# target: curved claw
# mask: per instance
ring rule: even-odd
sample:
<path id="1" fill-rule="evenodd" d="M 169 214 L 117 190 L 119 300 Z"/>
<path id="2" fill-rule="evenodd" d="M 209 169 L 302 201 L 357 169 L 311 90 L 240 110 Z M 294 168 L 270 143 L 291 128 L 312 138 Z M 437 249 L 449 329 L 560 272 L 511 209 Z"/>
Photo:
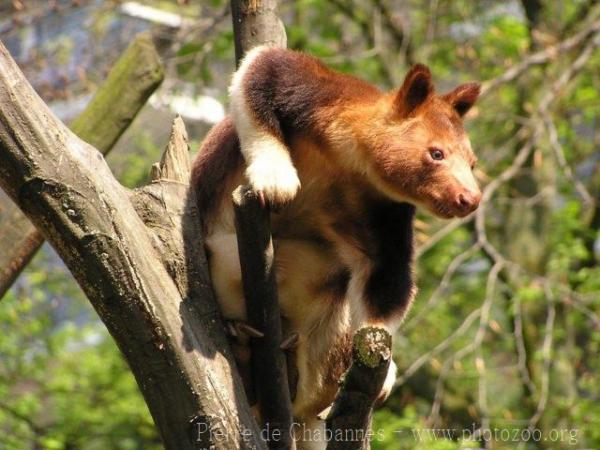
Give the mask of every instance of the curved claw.
<path id="1" fill-rule="evenodd" d="M 241 322 L 241 321 L 236 323 L 238 331 L 244 333 L 249 336 L 251 337 L 260 338 L 264 337 L 264 333 L 258 330 L 247 323 L 245 322 Z"/>
<path id="2" fill-rule="evenodd" d="M 333 404 L 331 404 L 319 413 L 317 414 L 317 418 L 324 421 L 326 420 L 333 406 Z"/>
<path id="3" fill-rule="evenodd" d="M 264 333 L 258 330 L 247 323 L 243 321 L 233 320 L 229 320 L 225 322 L 226 330 L 226 334 L 238 338 L 241 334 L 251 337 L 260 338 L 264 337 Z"/>
<path id="4" fill-rule="evenodd" d="M 280 349 L 285 351 L 286 350 L 290 350 L 294 348 L 298 345 L 299 337 L 299 333 L 294 331 L 285 338 L 283 340 L 280 345 Z"/>
<path id="5" fill-rule="evenodd" d="M 257 195 L 261 208 L 266 208 L 267 202 L 266 204 L 266 199 L 263 191 L 262 190 L 258 190 L 260 191 L 257 191 Z"/>
<path id="6" fill-rule="evenodd" d="M 225 330 L 226 334 L 231 336 L 234 337 L 238 337 L 238 331 L 233 321 L 225 321 Z"/>

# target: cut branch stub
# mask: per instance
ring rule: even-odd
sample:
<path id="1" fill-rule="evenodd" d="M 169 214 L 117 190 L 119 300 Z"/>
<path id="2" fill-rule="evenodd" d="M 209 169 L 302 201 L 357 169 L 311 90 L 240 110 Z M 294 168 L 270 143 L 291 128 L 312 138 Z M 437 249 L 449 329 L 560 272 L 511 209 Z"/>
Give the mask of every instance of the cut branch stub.
<path id="1" fill-rule="evenodd" d="M 370 368 L 376 368 L 382 364 L 386 363 L 391 358 L 391 350 L 392 340 L 391 336 L 385 329 L 373 327 L 366 327 L 358 330 L 353 337 L 353 360 L 361 364 Z"/>
<path id="2" fill-rule="evenodd" d="M 390 365 L 392 340 L 391 336 L 386 330 L 376 327 L 365 327 L 356 332 L 353 339 L 353 362 L 345 376 L 330 412 L 326 420 L 329 440 L 327 450 L 364 450 L 370 448 L 369 438 L 371 433 L 370 426 L 373 407 L 378 399 Z"/>
<path id="3" fill-rule="evenodd" d="M 165 180 L 178 181 L 184 183 L 189 183 L 191 168 L 189 153 L 188 138 L 184 123 L 181 117 L 177 116 L 173 121 L 171 133 L 169 141 L 161 159 L 160 166 L 160 178 Z"/>
<path id="4" fill-rule="evenodd" d="M 276 283 L 273 244 L 271 234 L 269 209 L 262 207 L 258 195 L 248 186 L 239 186 L 233 194 L 237 238 L 248 324 L 263 333 L 265 337 L 254 337 L 250 338 L 252 375 L 265 430 L 269 431 L 267 436 L 269 449 L 289 449 L 293 448 L 291 403 L 285 353 L 281 348 L 282 340 L 281 318 Z"/>

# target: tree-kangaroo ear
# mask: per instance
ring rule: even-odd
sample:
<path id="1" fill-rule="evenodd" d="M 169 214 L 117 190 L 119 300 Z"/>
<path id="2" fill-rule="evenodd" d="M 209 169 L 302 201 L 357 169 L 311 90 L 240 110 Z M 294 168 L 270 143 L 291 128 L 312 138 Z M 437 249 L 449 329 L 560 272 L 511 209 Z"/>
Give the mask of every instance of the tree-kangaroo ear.
<path id="1" fill-rule="evenodd" d="M 428 98 L 434 91 L 434 87 L 431 78 L 431 73 L 428 67 L 422 64 L 415 64 L 408 72 L 401 87 L 398 92 L 395 99 L 395 110 L 403 116 L 408 115 Z"/>
<path id="2" fill-rule="evenodd" d="M 463 116 L 466 114 L 476 101 L 480 94 L 481 88 L 481 84 L 473 82 L 465 84 L 459 86 L 449 93 L 444 95 L 442 98 L 452 105 L 459 115 Z"/>

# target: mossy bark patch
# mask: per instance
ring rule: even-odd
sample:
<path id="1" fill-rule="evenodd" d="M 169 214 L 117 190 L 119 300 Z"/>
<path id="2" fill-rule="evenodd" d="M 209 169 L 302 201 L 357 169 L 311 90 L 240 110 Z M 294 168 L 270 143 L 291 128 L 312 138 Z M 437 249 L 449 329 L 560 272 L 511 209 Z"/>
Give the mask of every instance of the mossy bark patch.
<path id="1" fill-rule="evenodd" d="M 378 366 L 385 361 L 388 361 L 391 357 L 391 353 L 392 337 L 385 329 L 377 327 L 364 327 L 357 331 L 353 338 L 353 354 L 354 360 L 367 367 L 374 368 Z"/>

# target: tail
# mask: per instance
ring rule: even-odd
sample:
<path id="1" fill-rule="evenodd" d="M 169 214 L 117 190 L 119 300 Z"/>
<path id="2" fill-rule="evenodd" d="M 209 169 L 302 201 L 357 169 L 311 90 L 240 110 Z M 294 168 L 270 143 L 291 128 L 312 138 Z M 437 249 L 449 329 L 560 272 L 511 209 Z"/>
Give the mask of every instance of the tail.
<path id="1" fill-rule="evenodd" d="M 243 158 L 240 149 L 239 139 L 232 118 L 228 116 L 212 128 L 207 135 L 193 164 L 191 182 L 196 191 L 197 204 L 202 222 L 209 217 L 218 201 L 224 193 L 227 176 L 235 172 L 236 168 L 243 164 Z"/>

